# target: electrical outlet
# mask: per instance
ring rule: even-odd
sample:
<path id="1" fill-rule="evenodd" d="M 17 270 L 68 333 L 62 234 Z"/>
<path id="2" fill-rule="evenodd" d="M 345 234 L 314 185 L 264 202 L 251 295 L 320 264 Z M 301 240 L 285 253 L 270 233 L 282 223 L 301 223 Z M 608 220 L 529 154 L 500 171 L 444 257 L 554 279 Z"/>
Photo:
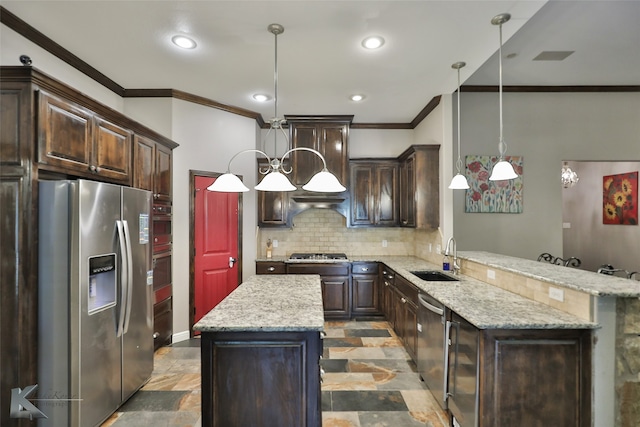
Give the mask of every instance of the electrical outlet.
<path id="1" fill-rule="evenodd" d="M 495 271 L 490 269 L 487 269 L 487 278 L 490 279 L 495 279 L 496 277 Z"/>
<path id="2" fill-rule="evenodd" d="M 549 298 L 562 302 L 564 301 L 564 291 L 561 289 L 556 288 L 552 287 L 549 287 Z"/>
<path id="3" fill-rule="evenodd" d="M 438 244 L 436 246 L 436 251 L 437 253 L 441 253 L 441 246 L 442 245 Z"/>
<path id="4" fill-rule="evenodd" d="M 570 229 L 571 227 L 571 223 L 569 222 L 563 222 L 562 224 L 562 228 L 565 229 Z"/>
<path id="5" fill-rule="evenodd" d="M 388 241 L 386 240 L 382 240 L 382 247 L 387 247 L 388 245 Z"/>
<path id="6" fill-rule="evenodd" d="M 432 245 L 430 242 L 428 245 L 428 250 L 431 254 L 432 250 Z"/>
<path id="7" fill-rule="evenodd" d="M 272 243 L 274 248 L 277 247 L 278 247 L 278 240 L 276 240 L 274 239 Z"/>

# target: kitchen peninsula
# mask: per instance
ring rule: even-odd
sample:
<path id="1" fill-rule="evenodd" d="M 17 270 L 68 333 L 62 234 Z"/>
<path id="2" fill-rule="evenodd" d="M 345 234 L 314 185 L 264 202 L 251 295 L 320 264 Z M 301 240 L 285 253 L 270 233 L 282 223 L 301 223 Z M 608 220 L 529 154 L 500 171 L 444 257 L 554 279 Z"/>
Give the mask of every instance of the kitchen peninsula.
<path id="1" fill-rule="evenodd" d="M 257 427 L 319 427 L 321 422 L 320 391 L 320 360 L 323 348 L 321 339 L 324 323 L 320 278 L 316 275 L 273 275 L 250 277 L 194 326 L 194 330 L 201 332 L 202 376 L 202 425 L 208 427 L 252 426 Z"/>

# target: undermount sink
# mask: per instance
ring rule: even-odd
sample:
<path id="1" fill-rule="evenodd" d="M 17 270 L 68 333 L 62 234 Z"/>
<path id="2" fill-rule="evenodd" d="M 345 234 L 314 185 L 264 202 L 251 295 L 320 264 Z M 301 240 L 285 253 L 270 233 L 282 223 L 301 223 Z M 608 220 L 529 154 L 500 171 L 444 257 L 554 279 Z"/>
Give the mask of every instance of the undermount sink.
<path id="1" fill-rule="evenodd" d="M 410 271 L 410 273 L 426 281 L 458 281 L 460 280 L 453 277 L 443 273 L 439 271 Z"/>

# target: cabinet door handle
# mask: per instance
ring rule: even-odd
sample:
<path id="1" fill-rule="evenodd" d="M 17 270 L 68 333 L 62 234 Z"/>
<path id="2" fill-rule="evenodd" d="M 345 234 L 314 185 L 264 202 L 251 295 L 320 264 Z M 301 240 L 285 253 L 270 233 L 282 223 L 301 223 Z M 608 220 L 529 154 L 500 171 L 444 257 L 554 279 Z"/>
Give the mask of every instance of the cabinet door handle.
<path id="1" fill-rule="evenodd" d="M 402 300 L 401 301 L 403 304 L 407 302 L 407 301 L 404 297 L 400 299 Z"/>
<path id="2" fill-rule="evenodd" d="M 271 266 L 267 268 L 267 271 L 272 272 L 276 271 L 275 270 L 275 267 Z"/>
<path id="3" fill-rule="evenodd" d="M 365 272 L 369 271 L 370 270 L 366 267 L 362 267 L 362 271 Z"/>
<path id="4" fill-rule="evenodd" d="M 155 332 L 153 335 L 153 339 L 155 340 L 156 339 L 160 336 L 160 333 L 159 332 Z"/>

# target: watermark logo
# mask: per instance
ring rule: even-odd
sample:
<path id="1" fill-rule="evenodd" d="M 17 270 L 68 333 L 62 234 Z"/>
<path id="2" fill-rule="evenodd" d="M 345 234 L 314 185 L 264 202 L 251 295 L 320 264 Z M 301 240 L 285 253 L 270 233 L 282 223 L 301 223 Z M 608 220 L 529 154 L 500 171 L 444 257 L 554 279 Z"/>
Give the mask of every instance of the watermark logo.
<path id="1" fill-rule="evenodd" d="M 17 388 L 13 388 L 11 391 L 10 414 L 10 418 L 28 418 L 31 420 L 41 418 L 49 418 L 27 399 L 31 394 L 37 390 L 38 384 L 25 387 L 24 390 Z"/>

